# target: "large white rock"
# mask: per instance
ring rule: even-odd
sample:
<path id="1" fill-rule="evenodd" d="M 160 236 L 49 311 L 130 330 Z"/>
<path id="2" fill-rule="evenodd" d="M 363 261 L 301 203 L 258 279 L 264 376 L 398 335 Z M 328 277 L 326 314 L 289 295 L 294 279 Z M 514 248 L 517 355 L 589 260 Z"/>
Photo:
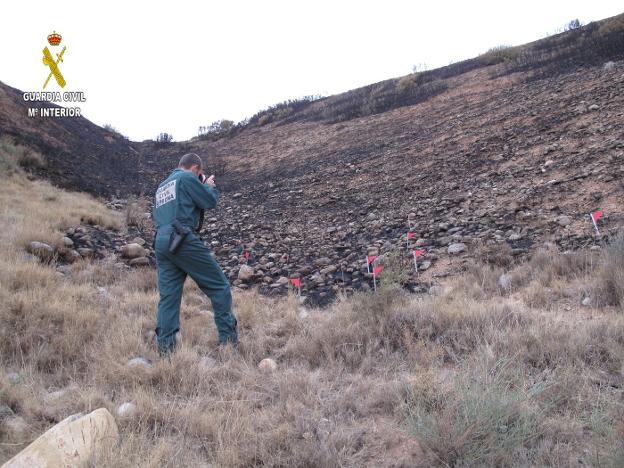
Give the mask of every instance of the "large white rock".
<path id="1" fill-rule="evenodd" d="M 33 241 L 28 244 L 27 251 L 33 255 L 44 261 L 50 260 L 54 255 L 54 249 L 50 245 L 37 241 Z"/>
<path id="2" fill-rule="evenodd" d="M 238 275 L 238 279 L 242 281 L 246 281 L 252 279 L 254 275 L 255 272 L 253 268 L 247 265 L 242 265 L 239 270 Z"/>
<path id="3" fill-rule="evenodd" d="M 122 256 L 131 259 L 145 256 L 145 250 L 142 246 L 137 243 L 130 243 L 123 246 L 121 250 Z"/>
<path id="4" fill-rule="evenodd" d="M 68 417 L 47 431 L 14 457 L 4 464 L 2 468 L 17 468 L 36 467 L 40 468 L 73 467 L 88 466 L 94 454 L 109 449 L 117 443 L 119 434 L 117 425 L 113 417 L 107 409 L 101 408 L 86 415 L 78 414 Z"/>
<path id="5" fill-rule="evenodd" d="M 152 367 L 152 363 L 147 359 L 143 357 L 136 357 L 131 359 L 127 362 L 127 366 L 130 367 L 139 367 L 141 368 L 148 369 Z"/>
<path id="6" fill-rule="evenodd" d="M 467 246 L 463 243 L 454 243 L 450 245 L 449 246 L 447 250 L 449 254 L 458 254 L 465 251 Z"/>

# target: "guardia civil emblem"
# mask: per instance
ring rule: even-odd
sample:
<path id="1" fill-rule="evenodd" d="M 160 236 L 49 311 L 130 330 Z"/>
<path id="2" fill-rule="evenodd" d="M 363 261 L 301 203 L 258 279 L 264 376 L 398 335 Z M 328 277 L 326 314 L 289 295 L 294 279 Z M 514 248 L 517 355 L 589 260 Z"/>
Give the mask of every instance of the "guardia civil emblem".
<path id="1" fill-rule="evenodd" d="M 43 50 L 43 64 L 49 68 L 49 74 L 43 86 L 44 90 L 53 75 L 60 88 L 65 88 L 66 82 L 58 66 L 59 62 L 63 62 L 63 56 L 67 47 L 64 46 L 60 53 L 56 53 L 56 59 L 55 60 L 47 46 Z M 62 41 L 62 36 L 54 31 L 52 34 L 48 35 L 47 39 L 51 47 L 58 47 Z"/>

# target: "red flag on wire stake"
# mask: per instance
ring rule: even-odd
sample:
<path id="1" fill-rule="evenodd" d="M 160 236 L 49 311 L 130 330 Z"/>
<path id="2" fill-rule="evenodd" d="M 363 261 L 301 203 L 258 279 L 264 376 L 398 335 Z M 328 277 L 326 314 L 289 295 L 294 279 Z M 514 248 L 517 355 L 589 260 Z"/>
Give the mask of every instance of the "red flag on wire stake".
<path id="1" fill-rule="evenodd" d="M 366 259 L 367 263 L 367 269 L 368 273 L 371 273 L 371 271 L 370 267 L 374 261 L 377 257 L 378 256 L 372 255 L 368 255 Z"/>
<path id="2" fill-rule="evenodd" d="M 383 269 L 383 265 L 379 264 L 380 265 L 375 266 L 373 270 L 373 276 L 374 290 L 376 293 L 376 277 L 380 274 Z"/>
<path id="3" fill-rule="evenodd" d="M 250 252 L 246 250 L 243 252 L 243 256 L 248 260 L 249 260 L 250 254 Z"/>
<path id="4" fill-rule="evenodd" d="M 598 219 L 603 215 L 603 212 L 604 211 L 600 210 L 595 212 L 590 213 L 590 216 L 593 224 L 596 231 L 597 237 L 600 238 L 600 234 L 597 223 Z"/>
<path id="5" fill-rule="evenodd" d="M 425 250 L 421 249 L 415 249 L 417 250 L 413 250 L 413 254 L 415 269 L 418 277 L 418 265 L 417 261 L 418 257 L 424 254 Z"/>
<path id="6" fill-rule="evenodd" d="M 290 282 L 297 288 L 298 292 L 299 297 L 301 294 L 301 282 L 300 278 L 292 278 L 291 277 Z"/>
<path id="7" fill-rule="evenodd" d="M 413 238 L 414 236 L 414 232 L 410 231 L 407 234 L 407 236 L 408 240 Z"/>

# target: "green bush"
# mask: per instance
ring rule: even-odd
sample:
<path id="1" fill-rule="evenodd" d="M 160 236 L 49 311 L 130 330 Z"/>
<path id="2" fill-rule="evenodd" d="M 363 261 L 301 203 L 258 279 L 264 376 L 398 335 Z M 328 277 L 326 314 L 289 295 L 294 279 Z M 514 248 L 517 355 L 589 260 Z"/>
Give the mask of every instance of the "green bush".
<path id="1" fill-rule="evenodd" d="M 435 460 L 445 466 L 513 466 L 515 451 L 535 443 L 540 435 L 540 413 L 536 398 L 545 388 L 544 384 L 525 384 L 519 375 L 511 375 L 507 368 L 513 368 L 513 360 L 497 362 L 493 368 L 482 368 L 476 376 L 469 372 L 457 378 L 449 389 L 430 381 L 420 382 L 406 388 L 405 405 L 406 425 L 425 448 L 435 455 Z"/>
<path id="2" fill-rule="evenodd" d="M 488 66 L 513 60 L 517 57 L 518 53 L 517 49 L 507 45 L 500 45 L 490 49 L 479 57 L 484 64 Z"/>
<path id="3" fill-rule="evenodd" d="M 409 280 L 409 274 L 408 272 L 412 265 L 402 260 L 399 250 L 395 250 L 385 255 L 383 262 L 384 268 L 379 276 L 380 284 L 379 289 L 382 294 L 391 293 L 401 289 Z"/>
<path id="4" fill-rule="evenodd" d="M 3 137 L 0 141 L 0 172 L 4 174 L 9 175 L 19 170 L 19 168 L 30 169 L 35 169 L 42 168 L 46 166 L 45 158 L 39 153 L 27 147 L 17 144 L 11 139 L 7 137 Z"/>

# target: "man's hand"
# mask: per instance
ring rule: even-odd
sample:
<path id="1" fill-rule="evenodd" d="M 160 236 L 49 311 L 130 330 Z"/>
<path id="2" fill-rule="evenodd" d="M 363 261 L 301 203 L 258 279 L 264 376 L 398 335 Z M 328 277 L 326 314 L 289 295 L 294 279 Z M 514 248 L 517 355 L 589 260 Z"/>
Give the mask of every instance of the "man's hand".
<path id="1" fill-rule="evenodd" d="M 206 178 L 205 176 L 204 179 L 204 183 L 210 186 L 211 187 L 216 187 L 214 180 L 215 175 L 214 174 Z"/>

